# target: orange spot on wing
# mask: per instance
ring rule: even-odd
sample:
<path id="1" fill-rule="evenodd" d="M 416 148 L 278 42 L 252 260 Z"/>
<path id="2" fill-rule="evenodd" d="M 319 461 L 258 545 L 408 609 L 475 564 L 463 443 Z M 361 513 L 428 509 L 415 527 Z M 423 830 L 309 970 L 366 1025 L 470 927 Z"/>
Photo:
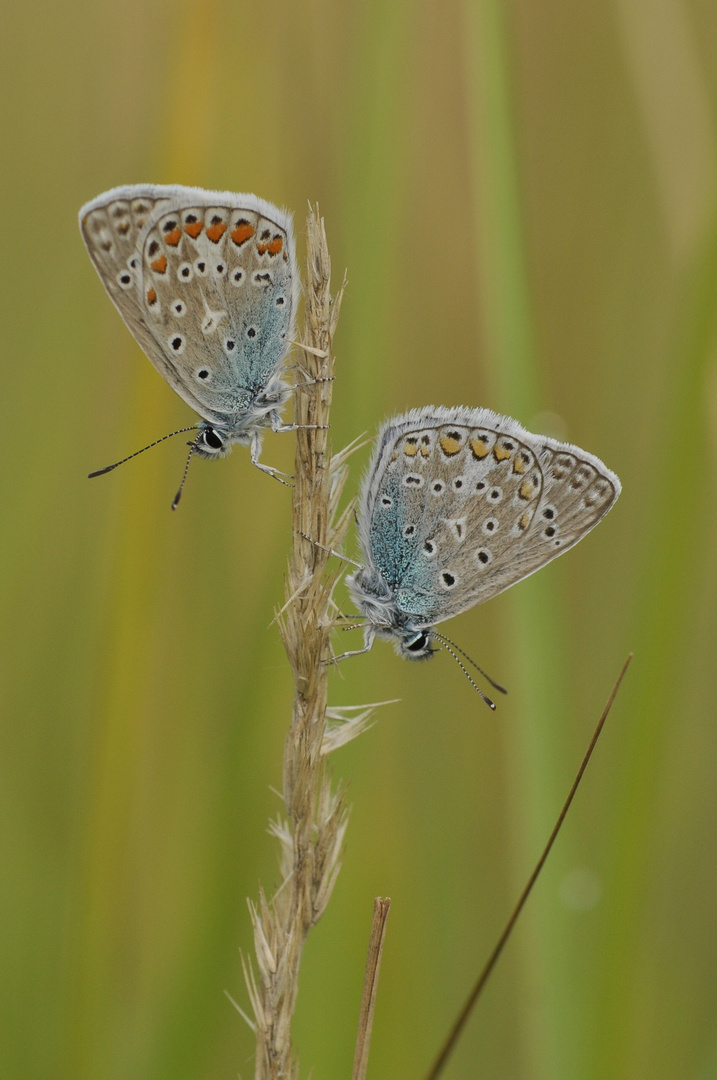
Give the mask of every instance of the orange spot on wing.
<path id="1" fill-rule="evenodd" d="M 521 531 L 525 531 L 530 523 L 531 517 L 526 511 L 521 517 L 518 523 L 518 527 Z"/>
<path id="2" fill-rule="evenodd" d="M 528 479 L 521 484 L 518 494 L 521 499 L 528 500 L 534 496 L 536 490 L 532 480 Z"/>
<path id="3" fill-rule="evenodd" d="M 418 447 L 415 440 L 409 440 L 404 443 L 403 450 L 404 455 L 408 457 L 412 457 L 418 455 Z"/>
<path id="4" fill-rule="evenodd" d="M 240 245 L 246 242 L 254 233 L 254 227 L 247 222 L 239 222 L 230 234 L 232 240 L 236 245 Z"/>
<path id="5" fill-rule="evenodd" d="M 461 448 L 461 442 L 457 439 L 446 435 L 440 438 L 440 446 L 446 456 L 453 456 L 459 452 Z"/>
<path id="6" fill-rule="evenodd" d="M 216 243 L 220 240 L 227 228 L 226 224 L 222 222 L 218 222 L 209 226 L 206 231 L 206 235 L 212 242 Z"/>
<path id="7" fill-rule="evenodd" d="M 177 227 L 173 230 L 164 236 L 165 243 L 171 246 L 175 247 L 178 245 L 181 238 L 181 229 Z"/>
<path id="8" fill-rule="evenodd" d="M 185 224 L 185 231 L 192 239 L 196 239 L 203 229 L 203 222 L 199 221 L 189 223 Z"/>
<path id="9" fill-rule="evenodd" d="M 167 262 L 166 256 L 162 255 L 159 257 L 150 264 L 152 270 L 158 273 L 163 274 L 166 272 Z"/>
<path id="10" fill-rule="evenodd" d="M 271 241 L 268 246 L 268 250 L 270 255 L 275 255 L 281 252 L 283 247 L 283 241 L 281 236 L 275 235 Z"/>
<path id="11" fill-rule="evenodd" d="M 265 243 L 257 244 L 257 249 L 258 253 L 263 255 L 268 249 L 269 245 Z"/>
<path id="12" fill-rule="evenodd" d="M 489 454 L 489 445 L 481 439 L 478 438 L 470 440 L 470 447 L 473 454 L 477 459 L 483 459 Z"/>
<path id="13" fill-rule="evenodd" d="M 150 288 L 147 293 L 147 301 L 150 306 L 155 304 L 157 299 L 157 295 L 154 289 Z"/>
<path id="14" fill-rule="evenodd" d="M 493 453 L 495 458 L 497 462 L 503 461 L 511 457 L 511 452 L 502 447 L 496 442 Z"/>

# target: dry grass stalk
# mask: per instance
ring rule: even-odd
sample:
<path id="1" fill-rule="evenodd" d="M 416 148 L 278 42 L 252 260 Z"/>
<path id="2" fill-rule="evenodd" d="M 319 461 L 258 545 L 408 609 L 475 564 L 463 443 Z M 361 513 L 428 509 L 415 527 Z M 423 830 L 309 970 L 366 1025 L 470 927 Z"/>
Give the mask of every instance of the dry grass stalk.
<path id="1" fill-rule="evenodd" d="M 387 920 L 391 904 L 390 898 L 377 897 L 374 902 L 374 910 L 367 959 L 357 1039 L 352 1076 L 352 1080 L 365 1080 L 367 1069 L 373 1021 Z"/>
<path id="2" fill-rule="evenodd" d="M 292 719 L 284 749 L 283 794 L 286 817 L 272 823 L 271 830 L 280 845 L 281 883 L 271 900 L 261 890 L 257 905 L 250 904 L 254 933 L 257 970 L 246 968 L 247 984 L 255 1018 L 256 1045 L 255 1080 L 297 1080 L 299 1067 L 292 1053 L 290 1025 L 296 999 L 300 959 L 306 936 L 326 908 L 339 870 L 347 813 L 342 790 L 333 791 L 325 757 L 324 737 L 326 729 L 329 634 L 333 619 L 332 591 L 341 572 L 340 564 L 328 571 L 329 549 L 340 542 L 349 520 L 345 513 L 335 527 L 331 525 L 345 477 L 345 458 L 338 454 L 332 465 L 327 432 L 333 384 L 334 362 L 332 343 L 344 285 L 333 300 L 330 294 L 330 263 L 323 224 L 317 209 L 310 208 L 307 226 L 307 275 L 303 356 L 297 379 L 295 414 L 298 426 L 293 505 L 294 544 L 286 581 L 286 605 L 276 617 L 294 675 L 295 693 Z"/>

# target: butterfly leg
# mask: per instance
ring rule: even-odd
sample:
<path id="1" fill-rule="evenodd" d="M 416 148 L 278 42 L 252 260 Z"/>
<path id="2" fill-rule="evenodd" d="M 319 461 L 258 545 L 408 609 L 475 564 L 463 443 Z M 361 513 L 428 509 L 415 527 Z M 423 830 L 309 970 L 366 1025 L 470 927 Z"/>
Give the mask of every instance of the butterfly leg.
<path id="1" fill-rule="evenodd" d="M 343 653 L 329 658 L 325 663 L 338 663 L 350 657 L 362 655 L 370 651 L 373 645 L 375 637 L 375 630 L 373 626 L 369 625 L 364 628 L 364 646 L 362 649 L 349 651 Z"/>
<path id="2" fill-rule="evenodd" d="M 258 459 L 261 451 L 261 436 L 257 431 L 251 437 L 250 451 L 252 464 L 262 471 L 270 475 L 278 481 L 286 486 L 292 486 L 288 481 L 293 480 L 292 476 L 263 463 Z"/>
<path id="3" fill-rule="evenodd" d="M 326 546 L 315 540 L 307 534 L 299 531 L 299 535 L 311 543 L 315 547 L 326 552 L 331 555 L 351 564 L 361 570 L 365 568 L 362 565 L 332 548 Z"/>

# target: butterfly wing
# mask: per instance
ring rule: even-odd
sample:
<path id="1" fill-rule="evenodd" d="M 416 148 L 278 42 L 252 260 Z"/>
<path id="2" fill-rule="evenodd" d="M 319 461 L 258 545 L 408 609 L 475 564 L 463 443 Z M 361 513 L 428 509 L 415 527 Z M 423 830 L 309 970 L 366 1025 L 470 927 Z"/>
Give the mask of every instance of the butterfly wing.
<path id="1" fill-rule="evenodd" d="M 298 291 L 294 241 L 290 215 L 257 197 L 178 187 L 145 186 L 115 189 L 90 203 L 81 212 L 82 231 L 95 267 L 126 324 L 156 367 L 175 391 L 206 420 L 230 428 L 240 428 L 252 404 L 278 373 L 291 341 Z"/>
<path id="2" fill-rule="evenodd" d="M 534 572 L 577 543 L 607 513 L 620 493 L 620 480 L 595 457 L 579 448 L 529 433 L 516 422 L 486 409 L 428 409 L 401 416 L 384 427 L 376 457 L 362 492 L 362 542 L 369 561 L 383 575 L 401 610 L 414 616 L 416 625 L 434 625 L 493 596 Z"/>

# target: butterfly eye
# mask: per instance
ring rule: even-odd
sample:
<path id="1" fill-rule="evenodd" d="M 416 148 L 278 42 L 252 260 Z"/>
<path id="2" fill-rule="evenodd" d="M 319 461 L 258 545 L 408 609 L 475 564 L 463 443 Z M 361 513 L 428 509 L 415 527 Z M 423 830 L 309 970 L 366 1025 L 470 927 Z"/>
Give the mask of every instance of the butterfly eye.
<path id="1" fill-rule="evenodd" d="M 416 653 L 422 652 L 426 649 L 428 642 L 428 632 L 423 631 L 411 640 L 405 643 L 405 647 L 409 652 Z"/>
<path id="2" fill-rule="evenodd" d="M 224 442 L 213 428 L 205 428 L 202 433 L 202 440 L 204 444 L 212 450 L 216 451 L 222 449 L 224 445 Z"/>

